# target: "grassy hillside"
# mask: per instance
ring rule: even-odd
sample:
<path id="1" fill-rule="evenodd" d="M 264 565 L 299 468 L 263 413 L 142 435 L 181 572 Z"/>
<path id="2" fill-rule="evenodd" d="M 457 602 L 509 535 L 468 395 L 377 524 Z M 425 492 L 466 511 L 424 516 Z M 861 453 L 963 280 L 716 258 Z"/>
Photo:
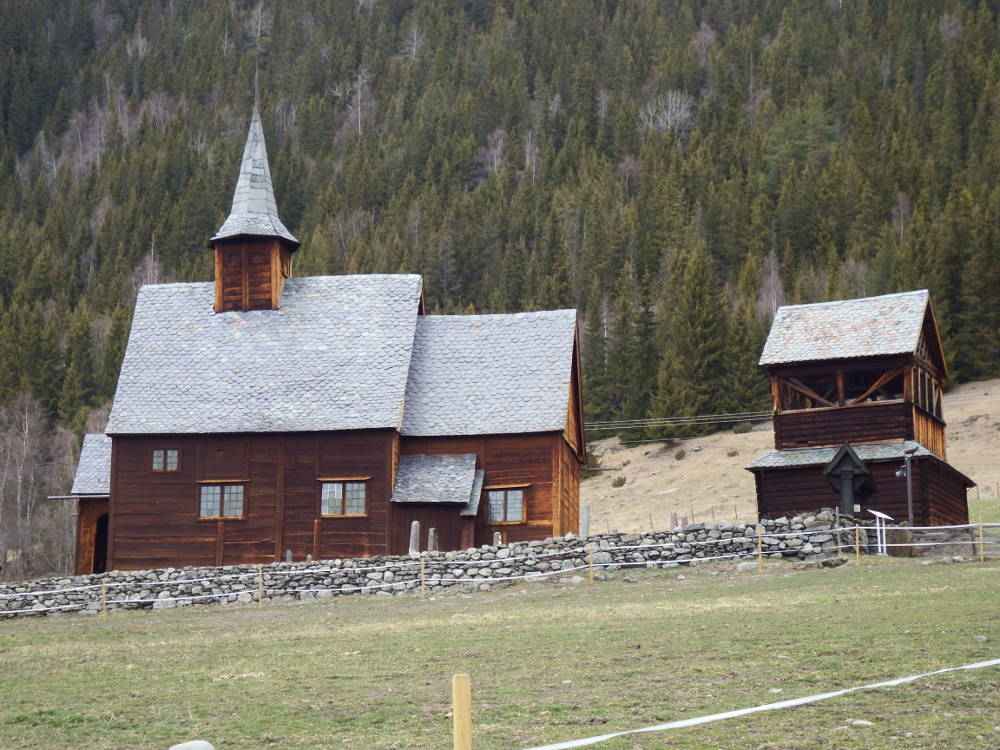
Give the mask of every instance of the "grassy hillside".
<path id="1" fill-rule="evenodd" d="M 476 748 L 514 748 L 690 717 L 994 658 L 1000 641 L 1000 562 L 922 565 L 908 560 L 889 559 L 831 570 L 737 573 L 730 567 L 633 572 L 594 584 L 530 584 L 489 592 L 432 598 L 353 597 L 299 605 L 116 613 L 107 620 L 86 616 L 0 622 L 0 747 L 161 749 L 183 739 L 201 737 L 221 748 L 440 748 L 450 746 L 449 688 L 453 672 L 471 674 Z M 1000 742 L 1000 669 L 945 675 L 897 688 L 849 695 L 820 704 L 712 725 L 606 743 L 605 748 L 718 748 L 738 746 L 790 749 L 891 747 L 905 739 L 906 748 L 990 747 Z"/>

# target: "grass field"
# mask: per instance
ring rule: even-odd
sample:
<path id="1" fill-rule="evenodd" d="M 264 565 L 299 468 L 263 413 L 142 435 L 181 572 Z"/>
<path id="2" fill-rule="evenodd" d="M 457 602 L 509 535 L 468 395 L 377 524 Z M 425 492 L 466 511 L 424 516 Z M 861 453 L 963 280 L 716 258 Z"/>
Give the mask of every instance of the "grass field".
<path id="1" fill-rule="evenodd" d="M 969 500 L 969 518 L 970 522 L 975 523 L 982 521 L 985 523 L 1000 523 L 1000 498 L 993 497 L 979 500 Z"/>
<path id="2" fill-rule="evenodd" d="M 184 739 L 205 738 L 221 748 L 450 748 L 450 675 L 462 671 L 471 674 L 476 748 L 517 748 L 732 709 L 1000 657 L 1000 562 L 924 565 L 912 560 L 885 559 L 828 570 L 736 573 L 730 566 L 621 573 L 592 585 L 529 584 L 470 595 L 454 593 L 432 598 L 352 597 L 300 604 L 114 613 L 106 622 L 95 615 L 0 621 L 0 748 L 165 748 Z M 603 748 L 885 748 L 1000 748 L 1000 668 L 939 676 L 906 686 L 844 696 L 823 703 L 698 727 L 607 742 Z M 849 724 L 853 718 L 873 722 L 869 727 Z"/>

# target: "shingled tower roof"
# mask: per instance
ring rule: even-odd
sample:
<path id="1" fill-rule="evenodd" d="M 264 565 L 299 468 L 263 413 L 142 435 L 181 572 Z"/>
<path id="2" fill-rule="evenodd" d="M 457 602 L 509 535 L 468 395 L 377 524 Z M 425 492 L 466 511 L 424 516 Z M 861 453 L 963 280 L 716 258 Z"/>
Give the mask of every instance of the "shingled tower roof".
<path id="1" fill-rule="evenodd" d="M 759 363 L 764 366 L 815 361 L 868 357 L 913 353 L 917 347 L 926 317 L 929 313 L 929 295 L 927 289 L 865 298 L 780 307 L 775 317 Z"/>
<path id="2" fill-rule="evenodd" d="M 220 240 L 241 236 L 273 237 L 283 239 L 297 247 L 301 244 L 282 223 L 278 216 L 259 111 L 255 107 L 251 120 L 240 171 L 234 195 L 230 214 L 211 241 L 211 245 Z"/>

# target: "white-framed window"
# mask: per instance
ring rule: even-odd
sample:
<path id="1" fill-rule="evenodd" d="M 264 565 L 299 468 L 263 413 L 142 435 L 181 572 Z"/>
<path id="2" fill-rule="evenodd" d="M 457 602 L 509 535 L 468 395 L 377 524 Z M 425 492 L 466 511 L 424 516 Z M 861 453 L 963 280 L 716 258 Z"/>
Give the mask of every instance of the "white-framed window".
<path id="1" fill-rule="evenodd" d="M 176 449 L 154 449 L 152 452 L 151 465 L 151 470 L 155 472 L 175 472 L 179 470 L 179 451 Z"/>
<path id="2" fill-rule="evenodd" d="M 492 488 L 487 490 L 487 519 L 489 523 L 522 523 L 525 519 L 525 488 Z"/>
<path id="3" fill-rule="evenodd" d="M 344 481 L 325 481 L 321 482 L 320 507 L 320 513 L 324 516 L 358 516 L 366 514 L 367 481 Z"/>
<path id="4" fill-rule="evenodd" d="M 203 484 L 200 488 L 200 498 L 199 515 L 203 518 L 238 518 L 244 516 L 244 485 L 237 483 L 222 483 L 218 484 Z"/>

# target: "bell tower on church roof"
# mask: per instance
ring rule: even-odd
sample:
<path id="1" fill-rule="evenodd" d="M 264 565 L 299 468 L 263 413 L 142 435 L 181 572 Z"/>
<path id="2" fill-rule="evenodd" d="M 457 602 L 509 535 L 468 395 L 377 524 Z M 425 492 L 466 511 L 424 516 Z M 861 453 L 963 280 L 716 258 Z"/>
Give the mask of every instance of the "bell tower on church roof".
<path id="1" fill-rule="evenodd" d="M 292 257 L 300 243 L 283 224 L 278 216 L 259 111 L 255 105 L 251 120 L 230 214 L 209 243 L 215 250 L 215 311 L 277 309 L 285 279 L 291 275 Z"/>

